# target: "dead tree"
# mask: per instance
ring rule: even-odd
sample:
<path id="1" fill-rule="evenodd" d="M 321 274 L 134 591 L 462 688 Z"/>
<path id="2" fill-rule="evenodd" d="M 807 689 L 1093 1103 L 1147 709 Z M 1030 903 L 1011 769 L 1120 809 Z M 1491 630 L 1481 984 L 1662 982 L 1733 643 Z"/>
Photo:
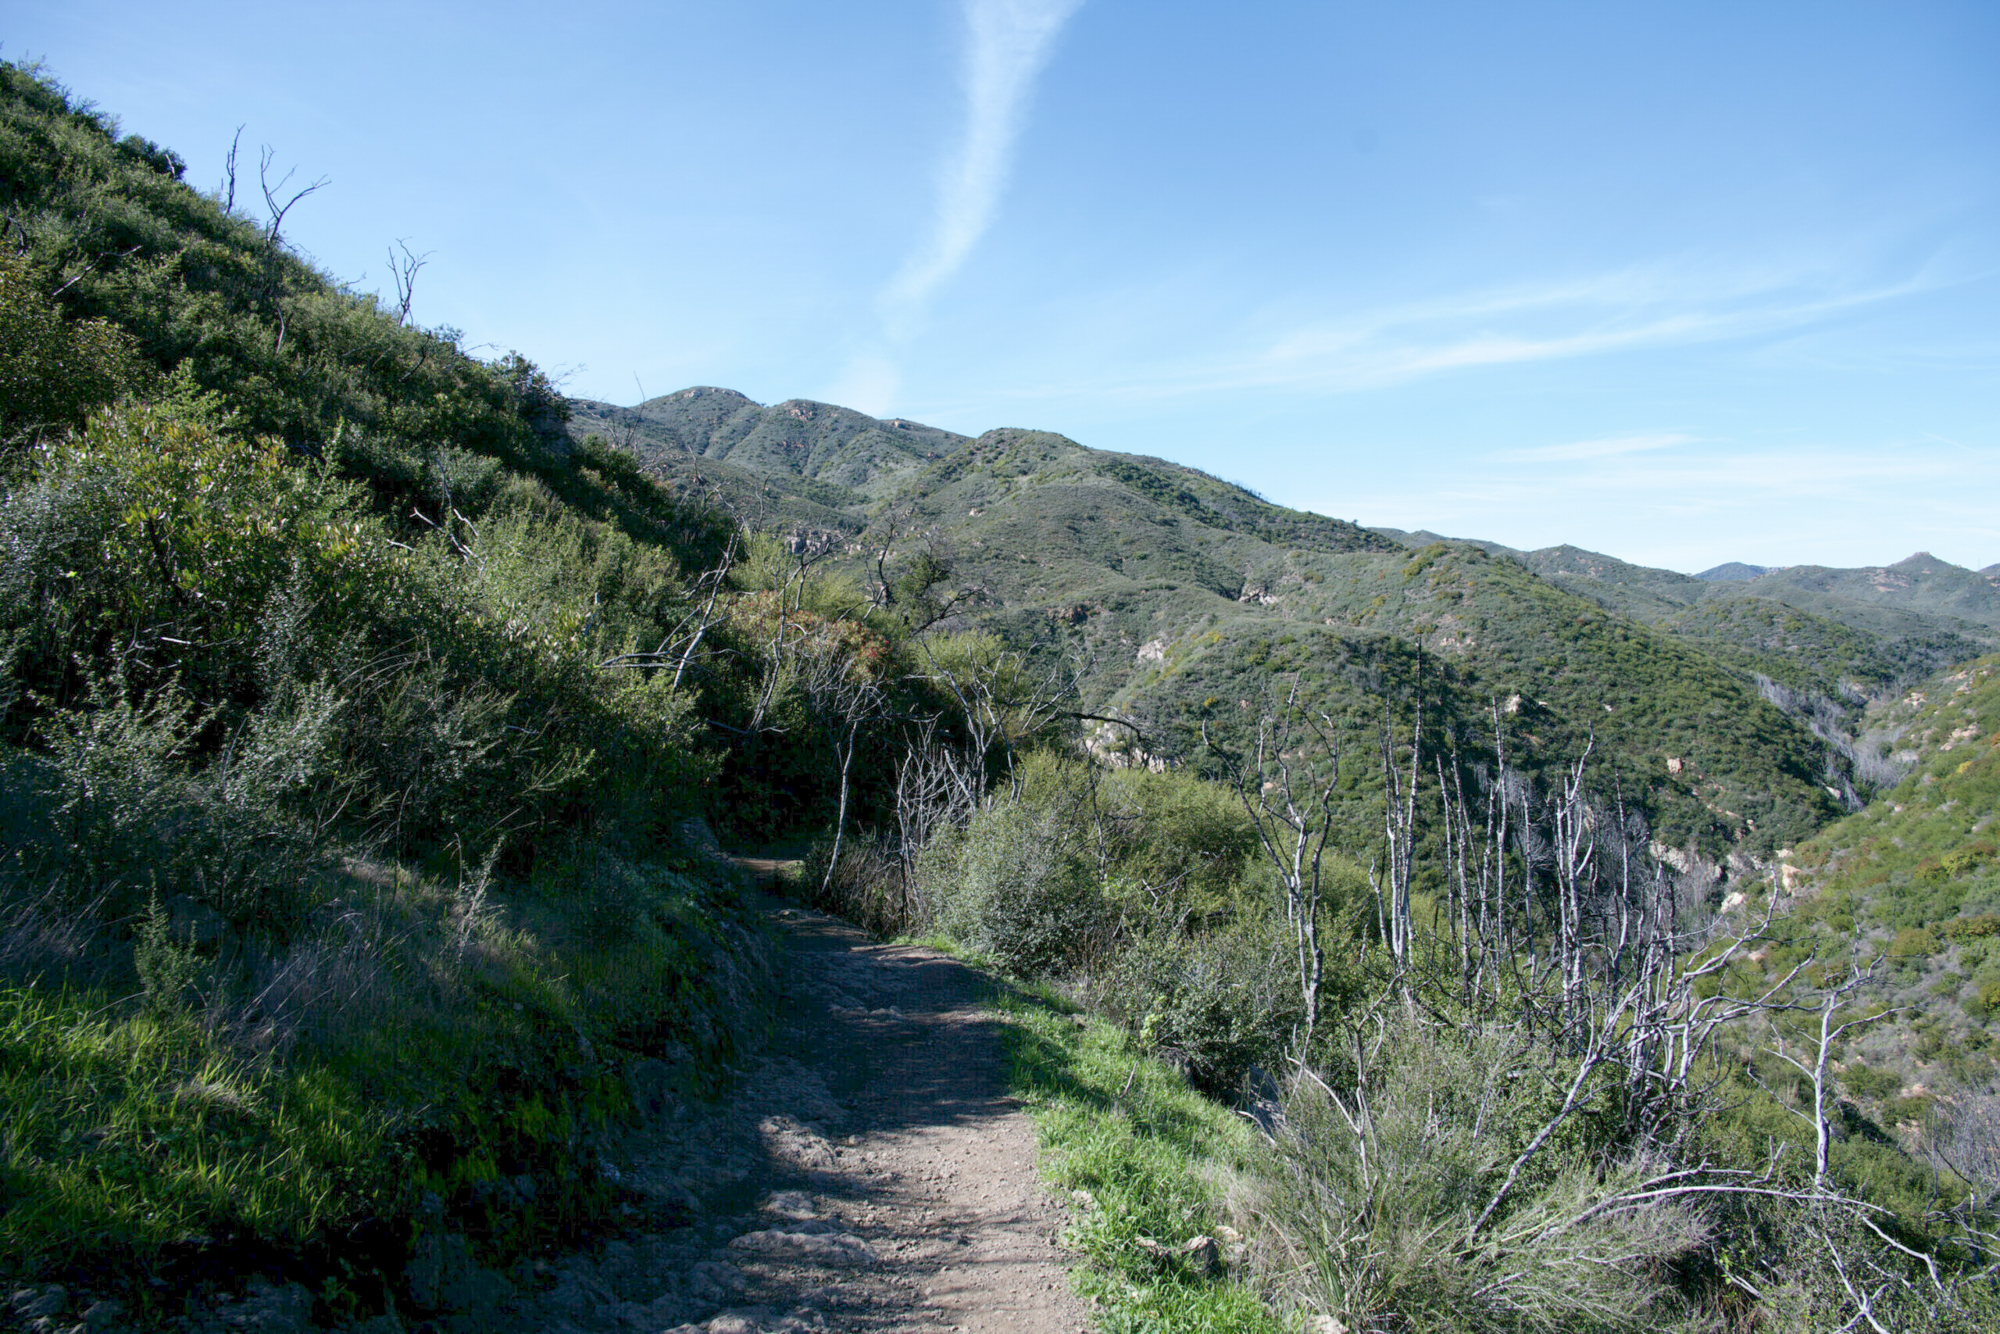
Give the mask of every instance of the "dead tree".
<path id="1" fill-rule="evenodd" d="M 403 239 L 398 239 L 396 245 L 402 252 L 400 259 L 393 248 L 388 253 L 389 270 L 397 293 L 397 322 L 399 326 L 408 325 L 411 315 L 416 274 L 427 263 L 430 252 L 420 255 L 412 253 Z"/>
<path id="2" fill-rule="evenodd" d="M 1782 1035 L 1768 1051 L 1804 1076 L 1813 1095 L 1811 1116 L 1778 1097 L 1779 1104 L 1813 1126 L 1815 1135 L 1814 1186 L 1825 1188 L 1833 1129 L 1827 1114 L 1829 1087 L 1828 1064 L 1836 1043 L 1849 1031 L 1909 1007 L 1900 1007 L 1858 1015 L 1837 1024 L 1833 1021 L 1855 992 L 1872 981 L 1881 959 L 1880 955 L 1864 967 L 1852 969 L 1842 981 L 1822 988 L 1819 996 L 1807 1001 L 1796 1001 L 1780 1008 L 1784 1011 L 1802 1011 L 1816 1016 L 1818 1032 L 1808 1035 L 1806 1050 L 1812 1061 L 1810 1066 L 1789 1051 Z"/>
<path id="3" fill-rule="evenodd" d="M 1410 897 L 1410 880 L 1417 829 L 1416 814 L 1418 779 L 1421 773 L 1422 703 L 1419 695 L 1417 714 L 1412 730 L 1407 770 L 1398 763 L 1393 731 L 1385 714 L 1378 724 L 1378 745 L 1384 776 L 1384 819 L 1386 862 L 1380 877 L 1372 864 L 1369 878 L 1375 892 L 1379 927 L 1399 976 L 1410 967 L 1414 936 Z"/>
<path id="4" fill-rule="evenodd" d="M 672 687 L 679 689 L 707 634 L 722 618 L 717 605 L 740 553 L 741 532 L 731 532 L 717 565 L 697 576 L 689 588 L 690 609 L 669 631 L 657 647 L 650 651 L 623 653 L 599 662 L 599 668 L 660 668 L 670 664 L 674 667 Z"/>
<path id="5" fill-rule="evenodd" d="M 974 652 L 958 663 L 941 654 L 929 635 L 916 641 L 927 665 L 926 678 L 942 688 L 958 704 L 960 717 L 968 735 L 970 764 L 983 786 L 996 751 L 1005 765 L 1010 791 L 1018 797 L 1021 783 L 1016 758 L 1020 744 L 1042 733 L 1059 718 L 1068 716 L 1065 705 L 1079 693 L 1086 661 L 1067 651 L 1051 651 L 1037 664 L 1032 653 L 993 647 L 990 652 Z"/>
<path id="6" fill-rule="evenodd" d="M 232 142 L 225 159 L 225 177 L 219 188 L 223 210 L 226 214 L 234 212 L 237 181 L 237 167 L 241 136 L 244 125 L 239 124 L 232 138 Z"/>
<path id="7" fill-rule="evenodd" d="M 798 655 L 795 678 L 829 744 L 836 762 L 838 790 L 834 843 L 822 878 L 821 895 L 830 891 L 844 844 L 851 789 L 852 767 L 864 727 L 880 715 L 884 690 L 850 646 L 834 634 L 823 632 L 804 641 Z"/>
<path id="8" fill-rule="evenodd" d="M 280 197 L 297 169 L 290 169 L 274 184 L 268 176 L 276 154 L 268 144 L 260 149 L 259 184 L 267 209 L 264 254 L 266 277 L 265 297 L 278 326 L 273 352 L 282 352 L 287 332 L 287 318 L 282 299 L 282 258 L 285 251 L 282 229 L 286 217 L 297 204 L 330 183 L 327 177 L 318 178 L 281 201 Z M 232 149 L 231 180 L 231 199 L 234 192 L 234 170 Z"/>
<path id="9" fill-rule="evenodd" d="M 984 779 L 962 748 L 941 734 L 943 719 L 933 716 L 917 720 L 911 725 L 902 756 L 897 765 L 894 813 L 897 827 L 897 852 L 905 898 L 903 913 L 906 920 L 919 920 L 926 908 L 915 899 L 918 857 L 946 830 L 964 827 L 978 808 L 984 789 Z"/>
<path id="10" fill-rule="evenodd" d="M 1339 777 L 1341 738 L 1339 727 L 1329 714 L 1300 702 L 1301 678 L 1295 673 L 1284 703 L 1260 719 L 1254 758 L 1238 771 L 1236 786 L 1241 803 L 1254 824 L 1262 848 L 1285 890 L 1288 923 L 1293 931 L 1296 970 L 1304 1014 L 1295 1060 L 1304 1072 L 1320 1010 L 1325 957 L 1319 934 L 1322 899 L 1322 863 L 1333 822 L 1332 805 Z"/>

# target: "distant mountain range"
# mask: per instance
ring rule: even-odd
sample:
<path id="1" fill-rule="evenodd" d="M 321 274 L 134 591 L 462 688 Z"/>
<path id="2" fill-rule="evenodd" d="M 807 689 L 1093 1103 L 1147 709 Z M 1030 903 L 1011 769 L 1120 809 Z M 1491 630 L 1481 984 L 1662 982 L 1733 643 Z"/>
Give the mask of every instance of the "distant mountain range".
<path id="1" fill-rule="evenodd" d="M 1128 718 L 1141 729 L 1105 727 L 1092 742 L 1109 753 L 1185 755 L 1235 734 L 1277 674 L 1299 673 L 1357 718 L 1378 715 L 1383 695 L 1412 690 L 1419 649 L 1430 663 L 1425 687 L 1472 720 L 1505 703 L 1526 746 L 1552 762 L 1593 737 L 1610 779 L 1643 797 L 1663 842 L 1720 853 L 1791 845 L 1901 773 L 1863 744 L 1865 702 L 2000 645 L 2000 569 L 1969 571 L 1921 554 L 1879 569 L 1724 565 L 1695 576 L 1639 566 L 1567 545 L 1524 552 L 1498 543 L 1358 525 L 1273 504 L 1241 487 L 1159 458 L 1094 450 L 1052 433 L 1007 428 L 972 437 L 804 399 L 764 406 L 728 389 L 695 387 L 629 407 L 575 400 L 571 431 L 602 436 L 679 485 L 707 487 L 754 525 L 840 533 L 856 565 L 894 512 L 904 555 L 919 540 L 949 557 L 972 621 L 1021 644 L 1064 639 L 1089 655 L 1087 711 Z"/>

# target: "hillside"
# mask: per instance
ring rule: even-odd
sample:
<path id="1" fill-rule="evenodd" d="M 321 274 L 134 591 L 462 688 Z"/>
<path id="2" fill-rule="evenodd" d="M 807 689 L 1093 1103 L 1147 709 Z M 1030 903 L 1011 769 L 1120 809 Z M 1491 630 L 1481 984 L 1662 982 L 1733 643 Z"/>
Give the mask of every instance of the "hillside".
<path id="1" fill-rule="evenodd" d="M 1752 579 L 1769 572 L 1771 568 L 1744 563 L 1731 561 L 1697 573 L 1694 577 L 1706 581 L 1738 581 Z"/>
<path id="2" fill-rule="evenodd" d="M 1781 880 L 1796 941 L 1763 961 L 1767 969 L 1782 970 L 1810 949 L 1835 959 L 1858 947 L 1862 958 L 1885 955 L 1872 1000 L 1909 1009 L 1856 1039 L 1842 1056 L 1842 1086 L 1885 1123 L 1915 1127 L 1939 1097 L 1986 1069 L 2000 1042 L 2000 829 L 2000 656 L 1988 656 L 1945 672 L 1869 710 L 1870 736 L 1909 770 L 1907 777 L 1860 812 L 1836 822 L 1785 854 Z"/>
<path id="3" fill-rule="evenodd" d="M 742 664 L 725 607 L 695 647 L 679 628 L 719 601 L 711 570 L 741 535 L 704 497 L 663 487 L 620 451 L 573 442 L 549 379 L 518 354 L 484 360 L 322 273 L 284 241 L 280 206 L 257 218 L 184 183 L 182 161 L 21 64 L 0 66 L 0 550 L 0 1229 L 0 1276 L 104 1297 L 92 1328 L 158 1328 L 256 1278 L 298 1283 L 304 1306 L 270 1328 L 358 1324 L 395 1309 L 422 1320 L 445 1304 L 436 1268 L 453 1255 L 501 1268 L 628 1214 L 598 1155 L 651 1099 L 711 1089 L 769 1013 L 762 935 L 699 821 L 742 791 L 722 725 L 767 698 L 797 723 L 760 752 L 767 769 L 811 767 L 813 707 Z M 59 1288 L 16 1299 L 7 1318 L 54 1323 L 68 1300 Z"/>
<path id="4" fill-rule="evenodd" d="M 905 555 L 919 543 L 949 562 L 966 617 L 1020 644 L 1070 642 L 1088 657 L 1084 710 L 1130 718 L 1142 731 L 1100 724 L 1092 740 L 1106 755 L 1189 755 L 1208 737 L 1229 742 L 1279 665 L 1302 671 L 1357 723 L 1380 713 L 1383 690 L 1410 697 L 1418 645 L 1430 656 L 1431 700 L 1455 719 L 1469 753 L 1490 743 L 1490 706 L 1507 700 L 1530 768 L 1558 763 L 1592 740 L 1667 844 L 1722 858 L 1735 848 L 1765 856 L 1830 819 L 1891 771 L 1860 759 L 1851 725 L 1865 693 L 1980 648 L 1985 628 L 1924 612 L 1817 597 L 1847 613 L 1847 621 L 1740 594 L 1741 587 L 1645 568 L 1567 546 L 1532 552 L 1358 526 L 1274 505 L 1238 487 L 1164 460 L 1092 450 L 1052 433 L 999 429 L 972 440 L 905 421 L 879 422 L 831 405 L 794 402 L 764 408 L 728 391 L 700 387 L 650 400 L 634 410 L 579 402 L 570 429 L 581 438 L 608 432 L 663 477 L 705 476 L 747 516 L 774 526 L 837 530 L 854 555 L 878 544 L 891 514 Z"/>
<path id="5" fill-rule="evenodd" d="M 889 494 L 920 468 L 966 443 L 966 437 L 901 420 L 882 422 L 845 408 L 800 399 L 766 407 L 724 388 L 694 387 L 625 408 L 589 400 L 572 400 L 571 432 L 580 439 L 594 434 L 624 449 L 655 474 L 684 481 L 697 479 L 716 488 L 737 512 L 846 530 L 857 526 L 867 506 Z"/>

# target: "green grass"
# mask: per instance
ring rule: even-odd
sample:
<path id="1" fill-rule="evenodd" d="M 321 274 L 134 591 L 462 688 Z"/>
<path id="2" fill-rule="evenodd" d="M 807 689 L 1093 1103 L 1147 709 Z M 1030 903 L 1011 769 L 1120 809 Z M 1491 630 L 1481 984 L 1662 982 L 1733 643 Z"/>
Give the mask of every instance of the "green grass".
<path id="1" fill-rule="evenodd" d="M 1115 1334 L 1256 1334 L 1290 1327 L 1268 1310 L 1237 1268 L 1220 1280 L 1205 1279 L 1180 1260 L 1158 1256 L 1140 1243 L 1142 1238 L 1170 1247 L 1213 1230 L 1224 1220 L 1228 1184 L 1250 1164 L 1254 1149 L 1247 1126 L 1225 1109 L 1194 1092 L 1174 1070 L 1135 1051 L 1125 1034 L 1100 1020 L 1077 1021 L 1046 996 L 1016 993 L 1002 1001 L 1015 1092 L 1028 1103 L 1037 1126 L 1043 1173 L 1065 1191 L 1087 1191 L 1092 1203 L 1078 1203 L 1067 1239 L 1085 1258 L 1073 1276 L 1077 1291 L 1100 1306 L 1100 1328 Z"/>
<path id="2" fill-rule="evenodd" d="M 246 1058 L 209 1036 L 191 1017 L 125 1013 L 97 992 L 0 989 L 0 1250 L 19 1273 L 97 1271 L 106 1276 L 158 1268 L 179 1253 L 235 1244 L 292 1250 L 338 1223 L 351 1221 L 360 1201 L 394 1195 L 401 1164 L 384 1151 L 385 1118 L 354 1082 L 323 1066 L 305 1064 L 289 1069 Z"/>
<path id="3" fill-rule="evenodd" d="M 438 1227 L 467 1235 L 480 1262 L 498 1267 L 563 1243 L 615 1216 L 622 1197 L 597 1171 L 599 1146 L 635 1115 L 624 1067 L 634 1057 L 665 1055 L 677 1094 L 708 1092 L 762 1018 L 762 962 L 736 888 L 653 867 L 633 872 L 631 915 L 610 939 L 573 883 L 501 887 L 463 939 L 435 930 L 450 893 L 411 876 L 370 904 L 365 880 L 351 884 L 353 913 L 375 912 L 389 942 L 375 951 L 376 980 L 328 1003 L 359 1007 L 360 1019 L 314 1010 L 295 1041 L 273 1047 L 248 1038 L 231 1010 L 173 993 L 0 980 L 0 1278 L 12 1283 L 55 1280 L 117 1295 L 142 1313 L 219 1274 L 286 1273 L 317 1289 L 324 1319 L 362 1318 L 400 1303 L 409 1243 Z M 175 946 L 189 969 L 210 977 L 217 963 Z"/>

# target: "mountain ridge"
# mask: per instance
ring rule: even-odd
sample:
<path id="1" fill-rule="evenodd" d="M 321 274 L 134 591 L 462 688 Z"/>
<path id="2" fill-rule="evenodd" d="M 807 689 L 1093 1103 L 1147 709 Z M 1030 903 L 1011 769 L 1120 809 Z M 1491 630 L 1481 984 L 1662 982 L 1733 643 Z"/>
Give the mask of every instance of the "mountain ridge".
<path id="1" fill-rule="evenodd" d="M 652 472 L 717 488 L 762 526 L 833 532 L 860 578 L 870 551 L 890 562 L 920 540 L 952 567 L 962 618 L 1021 646 L 1068 641 L 1087 657 L 1084 708 L 1142 723 L 1147 743 L 1114 726 L 1092 744 L 1125 763 L 1196 754 L 1206 737 L 1228 739 L 1244 710 L 1221 711 L 1220 702 L 1249 700 L 1276 670 L 1302 673 L 1350 712 L 1367 710 L 1385 682 L 1428 670 L 1468 719 L 1490 698 L 1546 701 L 1531 732 L 1551 762 L 1602 732 L 1616 780 L 1650 794 L 1662 834 L 1719 855 L 1740 843 L 1765 850 L 1802 838 L 1896 773 L 1860 749 L 1861 705 L 1874 694 L 2000 644 L 2000 598 L 1992 624 L 1948 613 L 1944 603 L 1986 615 L 1966 571 L 1927 558 L 1878 571 L 1780 571 L 1729 582 L 1640 566 L 1566 544 L 1530 551 L 1423 531 L 1369 528 L 1273 504 L 1244 488 L 1161 457 L 1094 450 L 1054 433 L 1003 427 L 974 437 L 798 398 L 768 406 L 714 386 L 695 386 L 630 407 L 575 402 L 572 434 L 607 434 Z M 1701 718 L 1735 719 L 1719 731 Z"/>

